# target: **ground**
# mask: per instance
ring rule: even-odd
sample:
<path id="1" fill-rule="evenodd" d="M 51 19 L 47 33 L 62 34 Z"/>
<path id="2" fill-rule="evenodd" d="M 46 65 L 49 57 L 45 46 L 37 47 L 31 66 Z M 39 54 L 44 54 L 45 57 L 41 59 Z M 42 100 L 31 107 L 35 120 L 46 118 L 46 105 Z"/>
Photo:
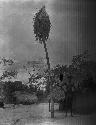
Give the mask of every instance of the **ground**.
<path id="1" fill-rule="evenodd" d="M 74 117 L 71 117 L 69 113 L 67 118 L 66 116 L 65 118 L 65 113 L 59 112 L 58 109 L 58 104 L 55 104 L 55 118 L 53 119 L 50 118 L 50 112 L 48 110 L 48 103 L 39 103 L 41 104 L 26 105 L 28 106 L 24 105 L 19 105 L 14 108 L 11 105 L 11 108 L 8 104 L 7 108 L 3 109 L 1 107 L 0 112 L 0 125 L 95 125 L 96 121 L 95 116 L 94 114 L 88 115 L 82 115 L 74 114 Z"/>

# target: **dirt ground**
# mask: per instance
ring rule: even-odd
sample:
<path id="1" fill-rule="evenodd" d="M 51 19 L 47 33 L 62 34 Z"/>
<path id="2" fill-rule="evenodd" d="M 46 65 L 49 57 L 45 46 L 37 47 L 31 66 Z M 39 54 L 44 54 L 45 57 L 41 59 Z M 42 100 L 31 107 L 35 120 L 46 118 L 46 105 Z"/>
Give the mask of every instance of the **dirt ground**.
<path id="1" fill-rule="evenodd" d="M 87 115 L 82 115 L 74 114 L 74 117 L 71 117 L 69 112 L 68 117 L 65 117 L 65 113 L 59 112 L 58 109 L 58 104 L 55 104 L 55 118 L 53 119 L 50 118 L 50 112 L 48 110 L 48 103 L 39 103 L 41 104 L 25 105 L 19 105 L 14 108 L 14 107 L 7 105 L 5 109 L 0 108 L 0 125 L 95 125 L 96 121 L 95 114 Z"/>

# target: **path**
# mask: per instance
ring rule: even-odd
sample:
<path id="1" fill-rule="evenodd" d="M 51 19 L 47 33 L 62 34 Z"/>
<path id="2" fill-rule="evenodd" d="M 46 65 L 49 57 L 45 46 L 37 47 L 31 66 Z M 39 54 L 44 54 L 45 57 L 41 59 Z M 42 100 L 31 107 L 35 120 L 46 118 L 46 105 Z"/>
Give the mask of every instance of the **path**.
<path id="1" fill-rule="evenodd" d="M 21 105 L 16 107 L 15 109 L 13 108 L 0 109 L 0 125 L 91 125 L 96 124 L 93 122 L 96 122 L 95 118 L 95 116 L 91 115 L 93 116 L 87 115 L 89 116 L 79 116 L 69 117 L 71 116 L 66 117 L 65 118 L 64 113 L 59 113 L 61 112 L 56 111 L 57 108 L 58 110 L 58 106 L 59 105 L 55 104 L 55 118 L 53 119 L 50 118 L 50 114 L 48 110 L 48 103 L 42 103 L 40 104 L 36 104 L 27 106 Z M 93 121 L 94 119 L 95 121 Z"/>

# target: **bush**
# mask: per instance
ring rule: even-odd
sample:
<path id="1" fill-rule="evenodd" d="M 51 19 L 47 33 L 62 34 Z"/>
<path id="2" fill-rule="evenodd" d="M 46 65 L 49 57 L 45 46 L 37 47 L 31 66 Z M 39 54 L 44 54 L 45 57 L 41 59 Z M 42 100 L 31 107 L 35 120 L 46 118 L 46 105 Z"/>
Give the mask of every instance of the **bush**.
<path id="1" fill-rule="evenodd" d="M 21 92 L 26 91 L 27 93 L 30 92 L 28 86 L 23 84 L 22 83 L 21 81 L 17 81 L 13 82 L 10 81 L 6 82 L 5 82 L 3 86 L 5 87 L 3 87 L 5 99 L 5 103 L 16 104 L 17 102 L 18 104 L 17 99 L 14 95 L 15 92 L 18 91 L 20 92 L 21 90 Z M 28 98 L 30 97 L 25 97 Z"/>
<path id="2" fill-rule="evenodd" d="M 36 95 L 34 94 L 32 94 L 25 92 L 16 91 L 15 94 L 15 98 L 16 96 L 17 103 L 22 104 L 27 104 L 25 105 L 29 104 L 32 104 L 37 103 L 38 99 Z"/>

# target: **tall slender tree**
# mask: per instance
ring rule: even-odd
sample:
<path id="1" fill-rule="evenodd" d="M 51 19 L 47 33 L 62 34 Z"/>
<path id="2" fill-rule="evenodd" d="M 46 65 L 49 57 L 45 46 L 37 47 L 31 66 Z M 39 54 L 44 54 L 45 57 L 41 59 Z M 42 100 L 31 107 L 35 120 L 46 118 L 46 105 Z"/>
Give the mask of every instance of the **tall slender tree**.
<path id="1" fill-rule="evenodd" d="M 49 80 L 48 84 L 50 84 L 50 92 L 52 92 L 52 86 L 50 82 L 51 82 L 50 77 L 50 63 L 49 59 L 48 52 L 46 44 L 47 38 L 48 40 L 50 30 L 51 24 L 49 17 L 49 16 L 46 11 L 45 6 L 44 6 L 38 11 L 40 12 L 37 12 L 33 20 L 34 20 L 34 26 L 33 24 L 34 29 L 34 33 L 37 41 L 38 39 L 41 44 L 43 43 L 46 55 L 46 57 L 48 68 L 49 76 Z M 54 103 L 53 98 L 51 93 L 51 118 L 54 118 Z"/>

